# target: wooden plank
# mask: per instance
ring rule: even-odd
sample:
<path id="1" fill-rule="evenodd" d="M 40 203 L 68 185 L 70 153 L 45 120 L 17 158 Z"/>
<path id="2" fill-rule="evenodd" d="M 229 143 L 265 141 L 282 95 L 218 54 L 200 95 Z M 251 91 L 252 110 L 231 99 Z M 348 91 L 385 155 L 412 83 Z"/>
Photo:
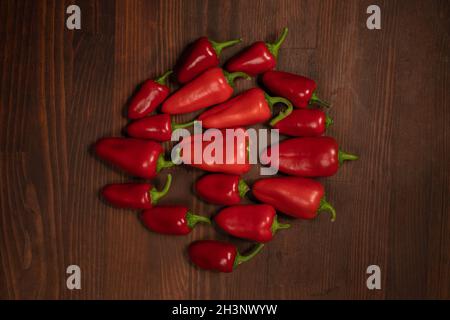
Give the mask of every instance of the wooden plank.
<path id="1" fill-rule="evenodd" d="M 82 30 L 69 31 L 65 27 L 65 9 L 70 1 L 13 1 L 0 1 L 0 152 L 0 299 L 96 299 L 341 299 L 450 298 L 449 131 L 449 53 L 450 7 L 448 1 L 378 1 L 382 14 L 382 29 L 373 31 L 366 29 L 366 7 L 374 3 L 367 1 L 258 0 L 244 1 L 170 1 L 76 0 L 82 11 Z M 218 42 L 243 36 L 245 43 L 223 51 L 222 62 L 255 40 L 274 41 L 285 25 L 291 31 L 280 53 L 278 69 L 304 74 L 318 80 L 320 96 L 332 103 L 331 115 L 336 122 L 328 133 L 337 138 L 342 148 L 360 155 L 361 161 L 344 165 L 334 177 L 323 179 L 329 199 L 338 211 L 338 219 L 333 225 L 325 213 L 313 221 L 293 221 L 291 229 L 279 233 L 255 260 L 242 266 L 232 274 L 217 274 L 198 270 L 189 263 L 185 250 L 190 241 L 209 238 L 230 240 L 244 250 L 251 244 L 228 237 L 209 226 L 199 226 L 187 237 L 162 236 L 146 231 L 133 211 L 113 209 L 98 197 L 99 188 L 108 183 L 129 180 L 127 176 L 97 160 L 91 152 L 92 144 L 101 136 L 120 135 L 127 122 L 124 113 L 128 99 L 139 83 L 172 68 L 183 49 L 197 37 L 205 35 Z M 160 204 L 184 204 L 198 214 L 213 215 L 220 207 L 207 204 L 195 196 L 191 185 L 204 173 L 185 167 L 176 167 L 162 173 L 154 182 L 161 186 L 169 172 L 175 176 L 172 191 Z M 75 263 L 82 268 L 82 290 L 66 290 L 66 267 Z M 382 273 L 382 290 L 368 290 L 366 286 L 366 267 L 372 264 L 380 265 Z M 241 92 L 255 85 L 253 81 L 238 81 L 235 92 Z M 253 183 L 259 176 L 257 166 L 244 178 Z M 179 123 L 191 119 L 195 114 L 174 117 Z"/>

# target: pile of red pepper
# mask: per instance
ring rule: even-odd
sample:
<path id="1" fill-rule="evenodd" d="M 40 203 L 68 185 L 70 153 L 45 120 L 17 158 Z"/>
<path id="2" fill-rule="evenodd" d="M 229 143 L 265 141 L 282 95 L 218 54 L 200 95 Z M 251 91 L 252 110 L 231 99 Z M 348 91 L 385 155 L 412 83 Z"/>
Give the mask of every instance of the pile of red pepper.
<path id="1" fill-rule="evenodd" d="M 323 185 L 312 178 L 330 176 L 335 174 L 344 161 L 357 160 L 357 156 L 343 152 L 333 137 L 323 136 L 326 130 L 333 122 L 320 107 L 329 107 L 328 103 L 318 98 L 316 82 L 304 76 L 276 70 L 279 50 L 289 31 L 285 28 L 279 40 L 274 43 L 255 42 L 230 59 L 224 69 L 219 67 L 221 50 L 240 43 L 241 39 L 218 43 L 204 36 L 192 43 L 183 54 L 175 68 L 175 78 L 181 87 L 171 94 L 167 82 L 172 70 L 157 79 L 145 81 L 131 100 L 128 109 L 128 117 L 133 121 L 126 128 L 127 138 L 112 137 L 100 139 L 95 145 L 95 151 L 98 157 L 133 176 L 145 179 L 154 179 L 162 169 L 172 167 L 173 163 L 165 159 L 164 150 L 160 142 L 170 141 L 173 129 L 190 127 L 194 121 L 178 125 L 173 121 L 172 115 L 189 113 L 210 107 L 196 118 L 207 128 L 243 128 L 257 124 L 267 124 L 289 138 L 279 143 L 279 170 L 282 174 L 275 177 L 259 179 L 250 187 L 241 176 L 250 170 L 250 164 L 233 163 L 221 164 L 202 163 L 191 165 L 211 173 L 200 178 L 195 184 L 195 191 L 204 201 L 225 207 L 213 217 L 214 225 L 232 236 L 254 242 L 254 249 L 242 256 L 234 244 L 212 240 L 202 240 L 192 243 L 188 249 L 189 257 L 194 264 L 203 269 L 230 272 L 236 267 L 252 258 L 263 248 L 264 244 L 272 240 L 278 230 L 287 229 L 290 225 L 279 221 L 277 212 L 294 218 L 313 219 L 322 211 L 329 211 L 333 222 L 336 217 L 335 209 L 327 202 Z M 142 210 L 140 217 L 146 227 L 155 232 L 174 235 L 186 235 L 199 223 L 212 224 L 208 217 L 195 214 L 185 206 L 157 205 L 158 201 L 168 193 L 173 177 L 169 174 L 165 185 L 160 191 L 147 181 L 109 184 L 100 191 L 104 199 L 116 207 Z M 256 87 L 234 96 L 233 82 L 238 78 L 247 78 L 259 76 L 265 90 Z M 258 204 L 239 204 L 249 191 Z M 247 150 L 245 138 L 243 144 L 235 146 L 235 158 Z M 280 102 L 287 108 L 275 114 L 273 106 Z M 162 113 L 151 115 L 159 106 Z M 187 139 L 185 143 L 192 143 L 193 139 Z"/>

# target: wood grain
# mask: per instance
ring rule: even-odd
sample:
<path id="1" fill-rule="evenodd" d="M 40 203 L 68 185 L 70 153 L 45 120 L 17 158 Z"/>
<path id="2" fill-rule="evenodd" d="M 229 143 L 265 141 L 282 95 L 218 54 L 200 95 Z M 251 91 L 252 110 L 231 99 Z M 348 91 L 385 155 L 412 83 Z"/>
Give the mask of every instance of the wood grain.
<path id="1" fill-rule="evenodd" d="M 450 298 L 450 254 L 449 57 L 450 6 L 448 1 L 376 1 L 382 12 L 382 29 L 373 31 L 366 29 L 366 8 L 374 1 L 268 1 L 123 1 L 119 0 L 39 1 L 0 1 L 0 179 L 0 299 L 352 299 Z M 231 275 L 198 271 L 186 258 L 186 246 L 193 240 L 207 238 L 228 239 L 245 249 L 250 244 L 232 239 L 212 228 L 200 226 L 187 237 L 162 236 L 145 231 L 134 212 L 112 208 L 98 198 L 98 191 L 105 183 L 127 181 L 128 177 L 96 160 L 91 151 L 92 143 L 102 136 L 119 135 L 127 121 L 123 114 L 127 101 L 138 84 L 171 68 L 186 45 L 204 34 L 217 41 L 241 37 L 248 43 L 258 40 L 274 41 L 284 25 L 291 31 L 280 52 L 279 69 L 303 74 L 318 80 L 320 95 L 332 102 L 331 114 L 336 122 L 328 133 L 337 138 L 343 149 L 358 153 L 362 160 L 344 166 L 335 177 L 323 179 L 329 199 L 338 211 L 338 220 L 332 225 L 325 214 L 314 221 L 295 221 L 291 230 L 279 233 L 275 239 L 253 262 L 243 265 Z M 155 183 L 162 184 L 168 171 L 176 178 L 170 194 L 162 203 L 186 204 L 195 212 L 210 215 L 219 209 L 194 197 L 192 184 L 202 172 L 178 166 L 161 174 Z M 82 30 L 71 31 L 65 28 L 66 6 L 78 4 L 82 12 Z M 82 290 L 66 290 L 66 267 L 71 264 L 80 265 L 82 272 Z M 366 286 L 366 267 L 372 264 L 380 265 L 382 272 L 382 290 L 368 290 Z M 242 49 L 242 45 L 223 51 L 223 61 Z M 255 81 L 239 81 L 238 92 L 255 85 Z M 259 177 L 256 169 L 245 177 L 251 182 Z M 179 122 L 191 119 L 193 114 L 176 117 Z"/>

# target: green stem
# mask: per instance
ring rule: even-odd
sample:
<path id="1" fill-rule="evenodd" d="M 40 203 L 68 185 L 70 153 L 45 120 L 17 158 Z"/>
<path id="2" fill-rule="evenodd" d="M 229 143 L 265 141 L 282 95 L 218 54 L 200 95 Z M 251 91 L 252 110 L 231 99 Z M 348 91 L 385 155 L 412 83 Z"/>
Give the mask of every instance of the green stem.
<path id="1" fill-rule="evenodd" d="M 195 122 L 197 120 L 195 120 L 185 123 L 178 123 L 172 122 L 171 124 L 172 130 L 174 130 L 182 128 L 186 128 L 192 126 Z"/>
<path id="2" fill-rule="evenodd" d="M 240 179 L 238 184 L 238 188 L 239 194 L 241 198 L 244 198 L 245 195 L 250 189 L 246 182 L 242 179 Z"/>
<path id="3" fill-rule="evenodd" d="M 172 161 L 166 161 L 163 154 L 160 154 L 157 160 L 156 172 L 160 172 L 161 170 L 165 168 L 169 168 L 175 165 Z"/>
<path id="4" fill-rule="evenodd" d="M 274 43 L 266 43 L 266 45 L 268 49 L 276 59 L 278 56 L 278 52 L 280 47 L 284 41 L 288 33 L 288 29 L 289 28 L 285 27 L 281 35 L 278 40 Z"/>
<path id="5" fill-rule="evenodd" d="M 154 80 L 156 82 L 161 85 L 166 85 L 166 81 L 169 76 L 170 75 L 174 72 L 171 70 L 168 71 L 164 74 L 158 78 Z"/>
<path id="6" fill-rule="evenodd" d="M 317 209 L 317 213 L 319 213 L 322 211 L 326 211 L 326 210 L 330 211 L 331 215 L 331 220 L 333 223 L 336 219 L 336 211 L 334 207 L 326 200 L 325 196 L 323 196 L 320 202 L 320 205 L 318 211 Z"/>
<path id="7" fill-rule="evenodd" d="M 334 121 L 333 122 L 333 118 L 332 118 L 327 115 L 326 114 L 325 124 L 326 128 L 327 128 L 332 125 L 333 125 Z"/>
<path id="8" fill-rule="evenodd" d="M 269 96 L 266 92 L 265 97 L 265 98 L 268 103 L 271 110 L 273 110 L 273 106 L 277 103 L 282 103 L 286 105 L 286 110 L 279 112 L 279 114 L 273 118 L 272 119 L 269 124 L 273 126 L 277 123 L 285 118 L 291 114 L 293 110 L 293 106 L 291 102 L 288 100 L 284 98 L 280 97 L 273 97 Z"/>
<path id="9" fill-rule="evenodd" d="M 338 155 L 338 159 L 340 164 L 341 164 L 345 161 L 351 161 L 358 160 L 359 158 L 358 156 L 353 154 L 347 153 L 341 150 L 339 150 Z"/>
<path id="10" fill-rule="evenodd" d="M 237 78 L 241 77 L 248 80 L 252 78 L 247 74 L 243 72 L 236 72 L 230 73 L 224 70 L 223 71 L 224 75 L 227 81 L 230 86 L 234 87 L 234 80 Z"/>
<path id="11" fill-rule="evenodd" d="M 232 40 L 223 42 L 217 42 L 210 40 L 209 41 L 214 49 L 218 57 L 219 55 L 220 57 L 221 52 L 224 48 L 229 47 L 241 42 L 243 40 L 241 39 L 234 39 L 236 40 Z"/>
<path id="12" fill-rule="evenodd" d="M 319 105 L 320 106 L 328 108 L 330 107 L 330 103 L 329 103 L 325 101 L 320 99 L 316 93 L 317 92 L 313 92 L 312 96 L 310 100 L 310 104 L 312 104 L 314 103 Z"/>
<path id="13" fill-rule="evenodd" d="M 289 224 L 285 224 L 279 223 L 276 214 L 275 216 L 272 225 L 271 230 L 273 235 L 275 234 L 277 230 L 282 229 L 287 229 L 291 227 L 291 225 Z"/>
<path id="14" fill-rule="evenodd" d="M 250 260 L 260 252 L 264 246 L 264 244 L 258 244 L 246 255 L 241 255 L 238 251 L 235 258 L 234 265 L 233 267 L 235 268 L 239 265 Z"/>
<path id="15" fill-rule="evenodd" d="M 193 229 L 196 224 L 200 222 L 211 224 L 211 223 L 210 219 L 204 216 L 196 215 L 189 211 L 186 214 L 186 218 L 188 227 L 191 229 Z"/>
<path id="16" fill-rule="evenodd" d="M 168 192 L 170 188 L 172 180 L 172 175 L 170 174 L 168 174 L 166 183 L 161 191 L 159 191 L 154 187 L 149 191 L 152 205 L 156 205 L 161 198 L 165 196 Z"/>

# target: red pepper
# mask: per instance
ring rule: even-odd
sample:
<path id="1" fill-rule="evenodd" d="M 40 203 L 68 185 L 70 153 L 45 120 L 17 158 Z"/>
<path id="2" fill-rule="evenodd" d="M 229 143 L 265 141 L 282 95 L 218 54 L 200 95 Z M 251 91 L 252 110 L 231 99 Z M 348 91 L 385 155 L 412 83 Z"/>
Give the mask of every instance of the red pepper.
<path id="1" fill-rule="evenodd" d="M 207 171 L 241 175 L 249 171 L 251 167 L 249 161 L 248 151 L 249 141 L 249 137 L 246 131 L 239 127 L 232 132 L 235 132 L 233 148 L 227 157 L 227 145 L 227 139 L 224 129 L 221 135 L 223 138 L 221 144 L 215 142 L 215 137 L 211 139 L 213 141 L 206 141 L 204 134 L 199 134 L 185 137 L 177 146 L 180 158 L 185 164 Z M 216 146 L 221 149 L 222 157 L 220 157 L 220 151 L 215 149 Z M 217 159 L 214 158 L 217 152 L 219 152 Z M 197 160 L 195 154 L 199 156 Z M 184 153 L 186 150 L 187 154 Z"/>
<path id="2" fill-rule="evenodd" d="M 331 137 L 322 136 L 324 137 L 311 137 L 287 139 L 279 143 L 279 171 L 290 175 L 306 177 L 325 177 L 334 175 L 337 172 L 339 165 L 348 160 L 357 160 L 358 156 L 341 151 L 338 147 L 336 140 Z M 271 152 L 269 147 L 268 153 Z"/>
<path id="3" fill-rule="evenodd" d="M 232 128 L 242 126 L 252 125 L 265 122 L 271 118 L 273 105 L 279 102 L 283 103 L 288 107 L 285 111 L 280 113 L 271 120 L 270 124 L 273 125 L 286 117 L 292 112 L 293 106 L 288 100 L 278 97 L 271 97 L 262 90 L 258 88 L 252 88 L 224 103 L 217 105 L 201 114 L 197 119 L 202 121 L 203 128 Z"/>
<path id="4" fill-rule="evenodd" d="M 163 149 L 161 145 L 153 141 L 128 138 L 102 138 L 95 144 L 95 152 L 100 158 L 134 176 L 150 179 L 154 178 L 161 169 L 170 167 L 174 165 L 173 163 L 164 159 Z"/>
<path id="5" fill-rule="evenodd" d="M 148 80 L 143 83 L 137 92 L 133 97 L 129 105 L 128 110 L 128 117 L 131 119 L 137 119 L 141 118 L 150 113 L 158 107 L 167 97 L 169 93 L 170 89 L 166 84 L 166 80 L 168 76 L 173 72 L 169 71 L 162 76 L 155 80 Z"/>
<path id="6" fill-rule="evenodd" d="M 324 188 L 320 182 L 311 179 L 296 177 L 276 177 L 258 180 L 252 187 L 252 192 L 255 197 L 262 202 L 271 205 L 281 212 L 296 218 L 309 219 L 315 218 L 320 211 L 329 210 L 332 216 L 332 222 L 336 217 L 335 209 L 326 201 L 325 196 Z"/>
<path id="7" fill-rule="evenodd" d="M 149 183 L 134 183 L 112 184 L 105 186 L 102 190 L 102 195 L 105 199 L 116 207 L 134 209 L 149 209 L 158 203 L 158 201 L 168 193 L 172 180 L 172 176 L 168 174 L 166 183 L 162 190 L 159 191 Z"/>
<path id="8" fill-rule="evenodd" d="M 191 261 L 201 269 L 210 270 L 228 273 L 241 264 L 248 261 L 261 251 L 264 245 L 265 244 L 257 244 L 250 253 L 246 255 L 241 255 L 238 251 L 235 245 L 225 242 L 213 240 L 202 240 L 191 243 L 188 249 L 188 253 Z"/>
<path id="9" fill-rule="evenodd" d="M 223 102 L 229 99 L 233 93 L 233 82 L 235 78 L 240 77 L 249 78 L 246 74 L 241 72 L 229 73 L 218 67 L 214 67 L 207 70 L 196 78 L 182 87 L 167 99 L 162 106 L 162 112 L 170 114 L 180 114 L 192 112 L 204 108 Z"/>
<path id="10" fill-rule="evenodd" d="M 239 71 L 244 72 L 252 76 L 255 76 L 261 73 L 271 70 L 276 66 L 279 48 L 286 38 L 288 32 L 288 28 L 284 28 L 283 33 L 276 43 L 265 43 L 261 41 L 256 42 L 246 49 L 229 60 L 226 65 L 226 71 L 233 72 Z"/>
<path id="11" fill-rule="evenodd" d="M 279 133 L 292 136 L 302 136 L 306 137 L 321 136 L 325 131 L 334 121 L 321 110 L 317 109 L 296 109 L 289 115 L 285 118 L 278 122 L 272 127 L 279 129 Z"/>
<path id="12" fill-rule="evenodd" d="M 200 178 L 195 185 L 195 189 L 198 195 L 209 203 L 220 205 L 231 205 L 238 204 L 248 191 L 249 189 L 248 185 L 238 175 L 216 174 L 209 174 Z"/>
<path id="13" fill-rule="evenodd" d="M 290 224 L 282 224 L 278 222 L 275 210 L 273 206 L 265 204 L 258 205 L 239 205 L 228 207 L 220 211 L 218 215 L 216 215 L 214 219 L 219 227 L 228 233 L 236 237 L 246 239 L 252 241 L 265 243 L 272 239 L 277 230 L 290 228 Z"/>
<path id="14" fill-rule="evenodd" d="M 189 234 L 197 223 L 202 222 L 210 224 L 209 218 L 197 215 L 191 213 L 187 207 L 181 206 L 158 206 L 145 210 L 141 214 L 141 220 L 146 227 L 151 230 L 158 233 L 174 235 L 184 235 Z"/>
<path id="15" fill-rule="evenodd" d="M 241 39 L 227 41 L 220 43 L 210 40 L 206 37 L 201 37 L 189 46 L 187 50 L 183 54 L 177 65 L 176 72 L 178 83 L 187 83 L 206 70 L 212 67 L 217 67 L 219 64 L 219 59 L 222 49 L 229 47 L 241 42 Z"/>
<path id="16" fill-rule="evenodd" d="M 291 101 L 295 107 L 301 108 L 305 108 L 310 104 L 315 103 L 322 106 L 329 107 L 329 104 L 318 97 L 316 93 L 317 84 L 314 80 L 298 75 L 281 71 L 268 71 L 263 75 L 262 80 L 265 87 L 272 93 L 285 98 Z"/>
<path id="17" fill-rule="evenodd" d="M 177 124 L 171 121 L 171 116 L 168 114 L 157 114 L 159 115 L 150 116 L 133 122 L 127 126 L 126 130 L 129 136 L 136 138 L 146 139 L 150 139 L 162 142 L 170 141 L 173 130 L 180 128 L 185 128 L 191 126 L 195 121 L 181 124 Z"/>

